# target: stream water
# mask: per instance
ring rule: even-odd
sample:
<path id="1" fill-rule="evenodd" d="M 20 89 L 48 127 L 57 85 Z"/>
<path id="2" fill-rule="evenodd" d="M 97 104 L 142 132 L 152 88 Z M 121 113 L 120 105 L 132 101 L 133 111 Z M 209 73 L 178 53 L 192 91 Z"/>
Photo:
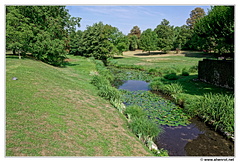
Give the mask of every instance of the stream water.
<path id="1" fill-rule="evenodd" d="M 190 120 L 190 124 L 186 126 L 162 126 L 164 129 L 164 133 L 160 134 L 156 139 L 156 143 L 159 148 L 163 148 L 168 150 L 170 156 L 234 156 L 234 143 L 226 139 L 221 135 L 209 127 L 203 122 L 196 118 Z M 123 89 L 131 91 L 143 90 L 148 91 L 148 83 L 144 81 L 134 80 L 128 80 L 123 83 L 118 89 Z"/>

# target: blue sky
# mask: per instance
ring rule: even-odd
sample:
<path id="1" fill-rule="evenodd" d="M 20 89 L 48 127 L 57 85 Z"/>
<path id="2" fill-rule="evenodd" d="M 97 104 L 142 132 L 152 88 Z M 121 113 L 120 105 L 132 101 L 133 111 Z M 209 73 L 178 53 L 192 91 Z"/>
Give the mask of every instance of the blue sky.
<path id="1" fill-rule="evenodd" d="M 181 5 L 177 6 L 159 6 L 161 5 L 156 6 L 152 6 L 130 5 L 126 6 L 114 5 L 106 5 L 88 6 L 68 6 L 66 7 L 71 15 L 71 16 L 76 17 L 81 17 L 82 19 L 80 23 L 81 25 L 80 30 L 85 30 L 86 26 L 90 26 L 96 23 L 101 21 L 105 24 L 108 24 L 116 27 L 125 34 L 128 34 L 133 27 L 137 25 L 141 31 L 143 31 L 149 28 L 153 29 L 161 23 L 162 19 L 167 19 L 170 23 L 170 25 L 179 26 L 186 25 L 186 21 L 190 16 L 190 12 L 197 7 L 200 7 L 204 9 L 206 14 L 211 7 L 208 5 L 190 6 L 192 5 L 185 6 Z"/>

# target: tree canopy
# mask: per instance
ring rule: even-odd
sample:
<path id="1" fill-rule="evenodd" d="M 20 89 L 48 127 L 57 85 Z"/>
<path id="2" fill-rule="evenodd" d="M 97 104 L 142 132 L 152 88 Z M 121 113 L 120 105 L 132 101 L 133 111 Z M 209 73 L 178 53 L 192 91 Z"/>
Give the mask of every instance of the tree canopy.
<path id="1" fill-rule="evenodd" d="M 229 52 L 233 53 L 234 49 L 234 6 L 214 6 L 209 12 L 207 16 L 204 17 L 196 22 L 194 30 L 197 35 L 202 38 L 208 41 L 205 42 L 210 42 L 215 50 L 219 53 L 225 53 L 229 51 Z M 210 47 L 210 45 L 207 46 Z"/>
<path id="2" fill-rule="evenodd" d="M 159 49 L 164 51 L 171 50 L 173 47 L 173 38 L 174 34 L 173 30 L 173 26 L 168 25 L 171 23 L 168 20 L 164 19 L 163 19 L 161 23 L 154 29 L 154 33 L 155 31 L 158 37 L 158 45 Z"/>
<path id="3" fill-rule="evenodd" d="M 143 51 L 149 51 L 149 55 L 150 53 L 150 51 L 153 50 L 157 50 L 157 34 L 153 31 L 150 29 L 148 29 L 142 32 L 144 33 L 141 34 L 140 41 L 140 46 Z"/>
<path id="4" fill-rule="evenodd" d="M 31 53 L 35 58 L 54 65 L 61 65 L 66 56 L 66 47 L 68 40 L 68 34 L 71 30 L 75 30 L 76 25 L 80 26 L 80 22 L 81 18 L 72 18 L 67 11 L 64 6 L 6 6 L 6 48 L 13 50 L 14 54 L 17 49 L 19 54 L 24 54 L 27 52 Z"/>

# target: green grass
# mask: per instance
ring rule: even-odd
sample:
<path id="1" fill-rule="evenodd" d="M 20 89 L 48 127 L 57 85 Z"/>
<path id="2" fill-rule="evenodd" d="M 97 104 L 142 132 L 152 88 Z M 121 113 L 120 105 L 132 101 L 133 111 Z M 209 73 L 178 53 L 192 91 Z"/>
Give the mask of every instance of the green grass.
<path id="1" fill-rule="evenodd" d="M 18 56 L 6 56 L 6 156 L 152 156 L 152 153 L 127 129 L 127 122 L 123 116 L 107 101 L 98 96 L 96 87 L 89 82 L 94 78 L 90 74 L 96 71 L 96 65 L 89 59 L 79 57 L 69 56 L 70 61 L 67 63 L 65 68 L 59 68 L 48 65 L 39 61 L 32 60 L 27 58 L 19 60 Z M 12 77 L 17 77 L 19 80 L 12 80 Z"/>

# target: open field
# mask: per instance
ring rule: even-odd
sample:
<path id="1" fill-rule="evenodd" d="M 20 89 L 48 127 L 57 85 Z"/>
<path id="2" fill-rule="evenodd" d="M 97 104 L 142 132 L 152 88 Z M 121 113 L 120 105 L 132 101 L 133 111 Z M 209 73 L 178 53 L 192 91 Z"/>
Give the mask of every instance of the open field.
<path id="1" fill-rule="evenodd" d="M 172 67 L 181 69 L 185 67 L 189 67 L 198 65 L 198 61 L 204 59 L 202 58 L 207 58 L 212 57 L 212 55 L 201 53 L 203 52 L 195 51 L 182 51 L 178 54 L 175 53 L 175 51 L 171 51 L 167 54 L 165 54 L 160 51 L 152 51 L 150 55 L 146 52 L 142 52 L 142 50 L 137 50 L 135 51 L 131 51 L 123 52 L 123 56 L 116 56 L 115 58 L 118 62 L 119 64 L 132 65 L 140 65 L 144 67 L 145 69 L 149 69 L 158 67 L 163 68 L 172 68 Z"/>
<path id="2" fill-rule="evenodd" d="M 26 58 L 19 60 L 17 56 L 12 56 L 8 55 L 6 59 L 6 156 L 153 156 L 148 150 L 130 131 L 127 127 L 127 121 L 110 103 L 97 95 L 96 87 L 90 84 L 92 77 L 89 72 L 96 70 L 94 65 L 89 59 L 78 57 L 70 56 L 65 68 L 57 68 L 41 62 Z M 12 77 L 17 77 L 19 80 L 12 80 Z"/>

